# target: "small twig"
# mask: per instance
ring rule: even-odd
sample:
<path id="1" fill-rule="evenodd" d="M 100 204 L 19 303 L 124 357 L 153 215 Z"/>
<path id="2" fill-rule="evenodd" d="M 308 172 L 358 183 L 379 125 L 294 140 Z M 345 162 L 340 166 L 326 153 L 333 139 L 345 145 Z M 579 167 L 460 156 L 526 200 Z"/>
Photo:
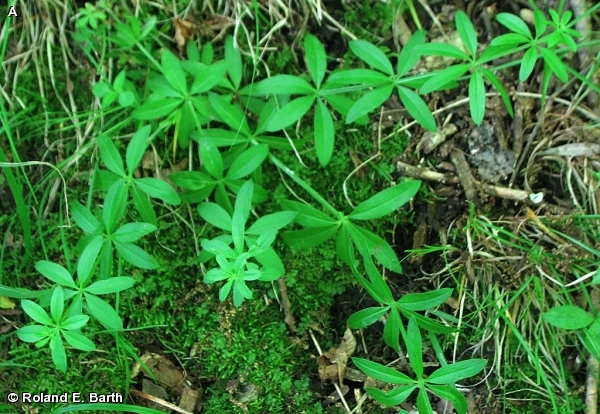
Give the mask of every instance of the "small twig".
<path id="1" fill-rule="evenodd" d="M 587 370 L 586 389 L 586 414 L 596 414 L 597 410 L 598 396 L 597 397 L 598 385 L 599 365 L 598 360 L 591 355 L 588 358 Z"/>
<path id="2" fill-rule="evenodd" d="M 282 276 L 278 281 L 280 290 L 281 298 L 281 306 L 285 316 L 284 320 L 285 322 L 293 333 L 297 333 L 297 329 L 295 323 L 295 319 L 291 311 L 291 304 L 288 296 L 286 282 L 285 284 L 285 280 Z"/>
<path id="3" fill-rule="evenodd" d="M 153 402 L 175 411 L 179 413 L 186 414 L 194 414 L 190 412 L 185 410 L 184 410 L 179 407 L 160 398 L 154 396 L 135 389 L 130 389 L 130 393 L 137 396 Z"/>

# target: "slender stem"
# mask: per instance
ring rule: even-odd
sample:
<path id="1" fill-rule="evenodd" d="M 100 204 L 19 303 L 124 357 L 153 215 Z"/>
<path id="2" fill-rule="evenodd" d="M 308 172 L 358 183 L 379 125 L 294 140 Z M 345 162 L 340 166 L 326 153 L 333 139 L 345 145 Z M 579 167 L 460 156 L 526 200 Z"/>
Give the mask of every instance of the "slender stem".
<path id="1" fill-rule="evenodd" d="M 269 159 L 281 170 L 299 185 L 306 191 L 325 208 L 338 218 L 341 213 L 337 210 L 326 200 L 317 192 L 306 182 L 302 179 L 292 170 L 288 167 L 280 160 L 272 154 L 269 154 Z"/>

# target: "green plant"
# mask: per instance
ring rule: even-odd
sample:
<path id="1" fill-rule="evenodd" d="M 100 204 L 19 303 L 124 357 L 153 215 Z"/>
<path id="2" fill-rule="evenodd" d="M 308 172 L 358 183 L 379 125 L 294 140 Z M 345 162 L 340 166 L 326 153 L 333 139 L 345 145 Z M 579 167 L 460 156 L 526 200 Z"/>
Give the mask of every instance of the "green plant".
<path id="1" fill-rule="evenodd" d="M 467 414 L 468 407 L 466 398 L 455 386 L 456 382 L 476 375 L 483 370 L 486 364 L 486 360 L 480 359 L 471 359 L 443 366 L 425 377 L 422 350 L 423 343 L 416 318 L 411 316 L 408 323 L 408 328 L 404 338 L 410 365 L 417 379 L 415 379 L 386 366 L 361 358 L 351 358 L 355 365 L 362 371 L 373 378 L 400 386 L 390 391 L 385 392 L 378 389 L 369 387 L 365 389 L 369 395 L 383 404 L 390 406 L 396 406 L 404 402 L 418 388 L 417 403 L 418 412 L 424 414 L 433 412 L 427 393 L 428 391 L 452 402 L 458 414 Z M 406 413 L 405 409 L 400 411 Z"/>
<path id="2" fill-rule="evenodd" d="M 370 259 L 365 257 L 365 267 L 369 280 L 365 279 L 355 267 L 352 268 L 355 276 L 372 298 L 383 306 L 362 309 L 349 317 L 348 324 L 352 329 L 360 329 L 368 326 L 376 322 L 384 315 L 389 312 L 385 326 L 383 335 L 385 343 L 396 351 L 400 352 L 399 340 L 400 335 L 406 340 L 406 332 L 401 319 L 401 314 L 408 318 L 413 318 L 418 325 L 431 333 L 448 334 L 454 330 L 417 313 L 417 311 L 425 311 L 436 307 L 444 303 L 450 296 L 453 290 L 447 288 L 431 292 L 406 294 L 402 296 L 399 300 L 395 301 L 389 287 Z"/>
<path id="3" fill-rule="evenodd" d="M 386 189 L 366 200 L 354 208 L 350 214 L 346 215 L 338 211 L 328 203 L 326 205 L 331 215 L 327 215 L 311 206 L 290 200 L 285 201 L 281 204 L 286 208 L 297 212 L 296 222 L 306 229 L 283 232 L 282 236 L 286 243 L 297 249 L 303 249 L 317 246 L 336 235 L 336 250 L 338 257 L 351 266 L 355 261 L 355 246 L 362 255 L 373 256 L 388 269 L 401 273 L 401 265 L 395 253 L 387 241 L 356 223 L 356 221 L 370 220 L 382 217 L 393 212 L 408 202 L 417 192 L 421 183 L 412 179 Z"/>
<path id="4" fill-rule="evenodd" d="M 290 223 L 297 216 L 295 212 L 283 211 L 267 215 L 259 218 L 246 230 L 245 228 L 251 209 L 253 189 L 253 181 L 247 181 L 242 186 L 236 199 L 234 211 L 232 217 L 216 203 L 205 202 L 198 205 L 198 212 L 205 220 L 220 229 L 232 233 L 222 235 L 212 240 L 202 239 L 202 246 L 205 252 L 215 256 L 219 267 L 209 270 L 204 277 L 205 283 L 212 283 L 223 280 L 227 280 L 220 290 L 219 299 L 223 302 L 233 290 L 233 304 L 239 308 L 244 299 L 251 299 L 252 293 L 245 282 L 254 280 L 265 281 L 275 280 L 283 276 L 285 272 L 284 266 L 276 252 L 271 246 L 275 239 L 278 230 Z M 249 262 L 252 257 L 264 267 L 259 268 L 256 264 Z M 229 246 L 234 245 L 233 249 Z"/>

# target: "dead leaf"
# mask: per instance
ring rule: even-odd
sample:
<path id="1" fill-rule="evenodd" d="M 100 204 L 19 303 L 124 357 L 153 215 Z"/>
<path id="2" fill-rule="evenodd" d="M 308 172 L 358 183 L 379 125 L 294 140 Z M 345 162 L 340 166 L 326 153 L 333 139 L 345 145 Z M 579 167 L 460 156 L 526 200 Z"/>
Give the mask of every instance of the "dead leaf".
<path id="1" fill-rule="evenodd" d="M 10 300 L 9 298 L 2 296 L 0 296 L 0 309 L 14 309 L 15 307 L 15 303 Z"/>
<path id="2" fill-rule="evenodd" d="M 347 364 L 349 358 L 353 353 L 356 347 L 356 341 L 350 329 L 348 327 L 338 348 L 332 348 L 327 352 L 318 357 L 318 371 L 322 382 L 330 381 L 339 381 L 339 384 L 342 385 Z"/>
<path id="3" fill-rule="evenodd" d="M 181 55 L 182 54 L 188 41 L 193 39 L 198 29 L 198 25 L 193 22 L 176 18 L 174 19 L 175 29 L 175 33 L 174 38 L 177 44 L 178 49 Z"/>

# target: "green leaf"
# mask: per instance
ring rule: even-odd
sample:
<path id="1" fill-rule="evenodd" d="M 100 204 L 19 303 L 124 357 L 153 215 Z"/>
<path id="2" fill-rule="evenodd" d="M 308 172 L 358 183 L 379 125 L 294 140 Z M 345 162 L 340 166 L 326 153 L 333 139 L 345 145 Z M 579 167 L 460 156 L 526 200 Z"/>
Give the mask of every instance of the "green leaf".
<path id="1" fill-rule="evenodd" d="M 485 368 L 487 361 L 483 359 L 472 359 L 459 362 L 442 367 L 433 372 L 426 380 L 427 383 L 444 385 L 445 384 L 453 384 L 463 379 L 475 376 Z"/>
<path id="2" fill-rule="evenodd" d="M 421 182 L 417 180 L 408 180 L 389 188 L 383 190 L 357 206 L 347 217 L 353 220 L 370 220 L 388 215 L 407 203 L 414 197 L 420 188 Z"/>
<path id="3" fill-rule="evenodd" d="M 373 68 L 378 70 L 388 75 L 394 75 L 392 64 L 385 54 L 376 46 L 364 40 L 354 40 L 349 43 L 350 49 L 362 60 Z"/>
<path id="4" fill-rule="evenodd" d="M 552 70 L 557 77 L 565 84 L 568 80 L 568 74 L 564 64 L 556 54 L 555 52 L 547 48 L 541 47 L 540 50 L 542 56 L 545 62 Z"/>
<path id="5" fill-rule="evenodd" d="M 294 99 L 285 105 L 277 112 L 273 116 L 267 126 L 267 131 L 276 131 L 284 129 L 295 122 L 307 113 L 315 100 L 315 95 L 311 96 L 306 96 Z"/>
<path id="6" fill-rule="evenodd" d="M 220 180 L 223 176 L 223 171 L 224 169 L 222 157 L 217 147 L 205 136 L 201 135 L 199 139 L 202 163 L 207 172 L 213 177 Z"/>
<path id="7" fill-rule="evenodd" d="M 156 226 L 152 224 L 140 222 L 134 222 L 125 224 L 118 229 L 113 233 L 113 239 L 120 242 L 136 242 L 142 237 L 152 232 L 158 230 Z"/>
<path id="8" fill-rule="evenodd" d="M 238 90 L 242 79 L 243 69 L 242 61 L 240 52 L 235 48 L 233 38 L 230 34 L 225 41 L 225 61 L 227 64 L 227 71 L 235 89 Z"/>
<path id="9" fill-rule="evenodd" d="M 371 361 L 361 358 L 352 357 L 352 362 L 363 372 L 370 377 L 382 381 L 393 384 L 401 385 L 408 384 L 414 384 L 416 381 L 402 373 L 393 369 Z"/>
<path id="10" fill-rule="evenodd" d="M 286 231 L 282 233 L 282 237 L 286 244 L 296 250 L 301 250 L 317 246 L 329 239 L 335 234 L 339 226 L 338 224 L 332 224 L 332 225 L 321 227 L 313 227 L 301 230 Z"/>
<path id="11" fill-rule="evenodd" d="M 213 64 L 202 66 L 202 70 L 198 71 L 195 77 L 192 85 L 190 89 L 190 94 L 195 95 L 209 91 L 219 83 L 224 77 L 228 67 L 226 61 L 219 61 Z"/>
<path id="12" fill-rule="evenodd" d="M 500 94 L 510 116 L 512 117 L 514 113 L 509 95 L 508 94 L 498 78 L 489 70 L 485 68 L 480 67 L 481 72 L 486 78 L 496 89 Z"/>
<path id="13" fill-rule="evenodd" d="M 54 323 L 45 310 L 35 302 L 25 299 L 21 301 L 21 306 L 26 314 L 30 317 L 35 321 L 41 324 L 46 325 L 54 325 Z"/>
<path id="14" fill-rule="evenodd" d="M 127 165 L 127 170 L 132 177 L 133 173 L 142 159 L 148 145 L 147 139 L 150 134 L 151 129 L 150 125 L 145 125 L 136 131 L 131 140 L 127 146 L 127 152 L 125 156 L 125 162 Z"/>
<path id="15" fill-rule="evenodd" d="M 511 50 L 518 45 L 529 42 L 531 40 L 526 37 L 520 34 L 512 33 L 508 33 L 494 38 L 490 43 L 491 46 L 511 46 L 511 48 L 506 51 Z M 483 52 L 479 60 L 479 61 L 483 61 Z"/>
<path id="16" fill-rule="evenodd" d="M 577 306 L 573 305 L 565 305 L 563 306 L 555 307 L 544 313 L 543 317 L 545 321 L 552 325 L 562 329 L 571 330 L 582 329 L 589 325 L 594 321 L 594 317 L 589 313 Z"/>
<path id="17" fill-rule="evenodd" d="M 145 102 L 134 110 L 131 115 L 134 119 L 141 120 L 146 120 L 153 121 L 159 118 L 162 118 L 173 113 L 176 109 L 182 105 L 183 101 L 180 99 L 164 98 L 166 99 L 159 99 Z"/>
<path id="18" fill-rule="evenodd" d="M 258 144 L 246 149 L 243 153 L 236 157 L 228 171 L 227 170 L 226 178 L 231 180 L 240 179 L 250 174 L 261 165 L 268 155 L 269 149 L 268 145 L 264 144 Z"/>
<path id="19" fill-rule="evenodd" d="M 356 260 L 354 248 L 346 222 L 342 223 L 340 231 L 336 234 L 336 252 L 338 257 L 345 263 L 352 267 Z"/>
<path id="20" fill-rule="evenodd" d="M 125 210 L 127 198 L 127 190 L 124 179 L 120 179 L 114 183 L 108 191 L 105 198 L 102 215 L 107 234 L 111 234 L 113 230 L 123 215 Z"/>
<path id="21" fill-rule="evenodd" d="M 35 265 L 36 270 L 44 276 L 51 281 L 64 286 L 72 288 L 76 288 L 77 287 L 71 274 L 62 266 L 58 264 L 48 261 L 42 260 L 36 262 Z"/>
<path id="22" fill-rule="evenodd" d="M 219 254 L 223 256 L 227 259 L 233 259 L 237 257 L 237 255 L 229 246 L 229 245 L 222 240 L 216 238 L 211 240 L 205 239 L 201 240 L 201 245 L 204 250 L 210 253 L 215 255 Z"/>
<path id="23" fill-rule="evenodd" d="M 399 311 L 408 318 L 413 317 L 415 318 L 419 326 L 426 331 L 437 334 L 442 334 L 446 335 L 455 332 L 455 329 L 449 326 L 443 325 L 431 319 L 413 311 L 407 310 L 400 306 L 395 306 Z"/>
<path id="24" fill-rule="evenodd" d="M 413 392 L 417 387 L 417 385 L 410 385 L 406 386 L 401 386 L 394 389 L 390 391 L 386 392 L 375 388 L 365 387 L 365 391 L 373 398 L 377 401 L 385 405 L 390 406 L 395 406 L 399 405 L 405 401 Z"/>
<path id="25" fill-rule="evenodd" d="M 306 64 L 309 70 L 309 72 L 317 88 L 319 88 L 324 78 L 327 67 L 327 63 L 325 50 L 321 42 L 314 36 L 310 34 L 306 34 L 304 41 L 304 47 Z"/>
<path id="26" fill-rule="evenodd" d="M 105 241 L 104 236 L 98 235 L 89 242 L 82 253 L 77 263 L 77 273 L 80 286 L 85 286 L 91 275 L 93 269 L 102 247 Z"/>
<path id="27" fill-rule="evenodd" d="M 214 180 L 206 174 L 196 171 L 180 171 L 169 175 L 168 178 L 176 185 L 184 189 L 193 190 L 198 190 L 203 189 L 211 185 L 215 186 L 214 185 Z"/>
<path id="28" fill-rule="evenodd" d="M 83 335 L 75 332 L 64 331 L 60 331 L 64 337 L 69 344 L 73 347 L 80 350 L 89 352 L 96 349 L 95 344 L 89 339 Z"/>
<path id="29" fill-rule="evenodd" d="M 242 110 L 237 106 L 231 104 L 218 94 L 210 93 L 209 96 L 209 100 L 211 105 L 222 122 L 228 125 L 236 134 L 241 133 L 250 136 L 251 132 L 244 114 Z"/>
<path id="30" fill-rule="evenodd" d="M 462 76 L 469 70 L 470 66 L 469 64 L 458 64 L 449 67 L 440 71 L 435 73 L 435 76 L 431 77 L 419 90 L 420 94 L 426 94 L 438 90 L 443 89 L 451 82 Z"/>
<path id="31" fill-rule="evenodd" d="M 115 310 L 111 305 L 102 299 L 94 295 L 88 293 L 84 293 L 88 310 L 90 314 L 106 328 L 109 330 L 120 331 L 123 329 L 123 323 L 117 312 Z"/>
<path id="32" fill-rule="evenodd" d="M 135 284 L 135 280 L 131 277 L 125 276 L 117 276 L 104 280 L 100 280 L 93 283 L 86 288 L 85 291 L 92 294 L 96 295 L 100 295 L 114 293 L 123 291 L 130 288 Z"/>
<path id="33" fill-rule="evenodd" d="M 425 42 L 426 36 L 426 31 L 422 29 L 416 31 L 402 49 L 398 57 L 397 69 L 399 78 L 403 76 L 417 64 L 421 56 L 419 49 Z"/>
<path id="34" fill-rule="evenodd" d="M 67 366 L 66 354 L 65 352 L 64 345 L 61 338 L 57 333 L 50 338 L 50 348 L 53 361 L 58 370 L 62 372 L 66 372 Z"/>
<path id="35" fill-rule="evenodd" d="M 29 325 L 20 328 L 16 331 L 17 335 L 22 341 L 30 343 L 39 341 L 47 337 L 49 332 L 47 326 L 37 325 Z"/>
<path id="36" fill-rule="evenodd" d="M 197 209 L 200 215 L 205 221 L 218 228 L 225 231 L 230 232 L 232 231 L 232 219 L 225 209 L 224 209 L 219 205 L 215 203 L 211 202 L 204 202 L 199 204 Z"/>
<path id="37" fill-rule="evenodd" d="M 162 50 L 161 70 L 167 81 L 171 87 L 179 92 L 183 95 L 187 94 L 186 75 L 182 68 L 179 60 L 167 47 Z"/>
<path id="38" fill-rule="evenodd" d="M 362 84 L 375 87 L 379 86 L 388 85 L 390 82 L 390 78 L 379 72 L 369 69 L 360 68 L 360 69 L 347 69 L 336 71 L 329 75 L 327 81 L 322 89 L 323 90 L 339 88 L 341 86 Z M 327 99 L 330 98 L 328 94 Z"/>
<path id="39" fill-rule="evenodd" d="M 458 10 L 455 15 L 456 28 L 460 38 L 472 57 L 475 57 L 477 53 L 477 35 L 473 25 L 470 20 L 468 16 L 462 10 Z"/>
<path id="40" fill-rule="evenodd" d="M 248 85 L 241 90 L 240 94 L 256 96 L 267 95 L 287 94 L 289 95 L 300 94 L 304 95 L 313 94 L 316 92 L 315 88 L 305 80 L 297 76 L 280 74 L 265 79 L 257 83 Z"/>
<path id="41" fill-rule="evenodd" d="M 134 180 L 135 185 L 142 191 L 150 197 L 157 198 L 168 204 L 175 205 L 180 205 L 181 201 L 178 195 L 173 188 L 166 182 L 157 178 L 147 177 Z"/>
<path id="42" fill-rule="evenodd" d="M 498 22 L 507 28 L 512 31 L 528 38 L 532 40 L 532 34 L 527 24 L 519 17 L 515 15 L 503 12 L 498 14 L 496 18 Z"/>
<path id="43" fill-rule="evenodd" d="M 400 351 L 399 343 L 400 327 L 402 322 L 398 311 L 393 307 L 392 307 L 388 316 L 388 318 L 384 327 L 383 337 L 386 344 L 396 351 L 398 354 Z"/>
<path id="44" fill-rule="evenodd" d="M 413 91 L 402 86 L 398 86 L 397 88 L 401 102 L 409 113 L 418 123 L 426 128 L 430 131 L 437 131 L 437 124 L 429 107 L 421 97 Z"/>
<path id="45" fill-rule="evenodd" d="M 421 335 L 415 318 L 411 317 L 409 320 L 408 325 L 406 341 L 407 352 L 409 357 L 409 363 L 417 377 L 417 380 L 421 380 L 424 374 L 422 349 L 423 345 Z"/>
<path id="46" fill-rule="evenodd" d="M 298 213 L 294 221 L 304 227 L 322 227 L 337 223 L 337 221 L 326 214 L 309 205 L 289 200 L 283 200 L 281 203 L 282 207 L 286 209 L 295 211 Z"/>
<path id="47" fill-rule="evenodd" d="M 519 74 L 519 78 L 520 82 L 525 82 L 529 77 L 533 71 L 538 57 L 537 53 L 537 49 L 534 45 L 527 50 L 523 56 L 520 68 Z"/>
<path id="48" fill-rule="evenodd" d="M 360 310 L 351 315 L 347 322 L 349 327 L 353 329 L 359 329 L 364 328 L 371 325 L 379 320 L 389 309 L 389 307 L 371 307 Z"/>
<path id="49" fill-rule="evenodd" d="M 438 396 L 443 398 L 451 402 L 455 409 L 458 414 L 467 414 L 468 410 L 468 403 L 466 397 L 459 391 L 453 386 L 446 386 L 430 384 L 427 384 L 427 388 Z"/>
<path id="50" fill-rule="evenodd" d="M 376 108 L 380 107 L 390 96 L 394 87 L 393 83 L 385 86 L 374 89 L 368 92 L 358 99 L 350 109 L 346 117 L 346 124 L 352 123 L 362 116 L 367 114 Z"/>
<path id="51" fill-rule="evenodd" d="M 452 289 L 448 288 L 441 288 L 443 289 L 434 290 L 423 293 L 412 293 L 402 296 L 397 302 L 402 308 L 414 311 L 425 311 L 437 307 L 446 301 L 452 295 Z"/>
<path id="52" fill-rule="evenodd" d="M 431 56 L 429 55 L 438 56 L 443 56 L 468 61 L 470 60 L 469 56 L 463 51 L 459 48 L 455 46 L 449 44 L 437 42 L 430 42 L 432 43 L 427 43 L 419 47 L 419 51 L 420 51 L 422 55 Z"/>
<path id="53" fill-rule="evenodd" d="M 158 268 L 158 263 L 147 253 L 139 247 L 131 243 L 124 243 L 113 241 L 115 247 L 120 256 L 125 260 L 131 264 L 139 268 L 148 270 L 152 270 Z"/>
<path id="54" fill-rule="evenodd" d="M 74 220 L 79 227 L 86 233 L 91 234 L 95 232 L 99 225 L 98 221 L 91 213 L 88 209 L 81 205 L 78 201 L 74 201 L 71 205 L 71 213 Z"/>
<path id="55" fill-rule="evenodd" d="M 366 272 L 367 272 L 373 290 L 376 295 L 372 295 L 374 299 L 381 303 L 389 304 L 393 303 L 393 295 L 387 283 L 373 262 L 370 254 L 363 257 Z"/>
<path id="56" fill-rule="evenodd" d="M 417 397 L 417 409 L 419 414 L 433 414 L 433 410 L 426 391 L 425 387 L 421 384 Z"/>
<path id="57" fill-rule="evenodd" d="M 131 188 L 133 203 L 136 210 L 140 215 L 141 219 L 145 222 L 157 226 L 157 219 L 152 205 L 148 199 L 147 195 L 140 190 L 137 186 L 132 186 Z"/>
<path id="58" fill-rule="evenodd" d="M 476 70 L 472 75 L 469 82 L 469 93 L 470 109 L 472 120 L 476 125 L 480 125 L 484 118 L 486 101 L 486 92 L 483 77 L 480 71 Z"/>
<path id="59" fill-rule="evenodd" d="M 125 176 L 125 172 L 120 154 L 111 139 L 103 134 L 97 137 L 97 141 L 101 159 L 103 163 L 107 168 L 107 169 L 116 174 L 123 177 Z"/>
<path id="60" fill-rule="evenodd" d="M 86 325 L 90 318 L 86 315 L 73 315 L 65 320 L 61 325 L 62 329 L 69 330 L 74 330 L 79 329 Z"/>
<path id="61" fill-rule="evenodd" d="M 235 307 L 240 307 L 244 299 L 252 299 L 252 293 L 243 280 L 241 281 L 235 281 L 233 288 L 233 302 Z"/>
<path id="62" fill-rule="evenodd" d="M 352 223 L 348 227 L 352 240 L 359 250 L 363 255 L 368 254 L 372 255 L 383 265 L 388 269 L 398 273 L 402 273 L 402 268 L 396 254 L 387 241 L 364 228 Z"/>
<path id="63" fill-rule="evenodd" d="M 176 124 L 176 134 L 174 138 L 174 143 L 178 143 L 179 147 L 186 149 L 188 147 L 191 133 L 196 129 L 196 123 L 194 118 L 196 117 L 195 110 L 192 102 L 187 100 L 178 112 Z"/>
<path id="64" fill-rule="evenodd" d="M 252 197 L 254 189 L 254 185 L 252 180 L 247 180 L 242 186 L 239 191 L 236 198 L 235 202 L 235 206 L 234 211 L 240 211 L 244 226 L 248 218 L 250 213 L 252 201 Z"/>
<path id="65" fill-rule="evenodd" d="M 297 214 L 295 211 L 281 211 L 266 215 L 259 218 L 244 232 L 248 235 L 260 235 L 267 232 L 277 231 L 286 226 L 293 221 Z"/>
<path id="66" fill-rule="evenodd" d="M 330 112 L 322 99 L 318 99 L 315 112 L 314 127 L 315 146 L 319 162 L 321 166 L 326 166 L 329 162 L 333 153 L 335 136 L 334 135 L 334 123 Z"/>

